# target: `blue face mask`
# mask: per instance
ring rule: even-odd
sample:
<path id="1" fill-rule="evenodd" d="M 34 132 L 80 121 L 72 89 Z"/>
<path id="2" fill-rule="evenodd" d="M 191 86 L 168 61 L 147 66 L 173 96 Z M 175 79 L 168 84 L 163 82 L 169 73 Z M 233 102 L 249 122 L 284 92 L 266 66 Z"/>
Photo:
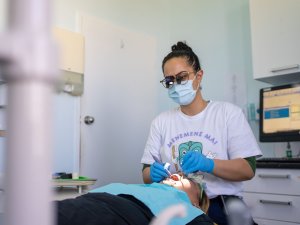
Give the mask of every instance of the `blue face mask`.
<path id="1" fill-rule="evenodd" d="M 196 95 L 197 90 L 198 89 L 194 90 L 192 84 L 193 84 L 193 80 L 189 80 L 186 84 L 182 85 L 183 84 L 174 84 L 168 91 L 169 97 L 174 100 L 174 101 L 180 105 L 187 105 L 191 103 L 194 99 Z"/>

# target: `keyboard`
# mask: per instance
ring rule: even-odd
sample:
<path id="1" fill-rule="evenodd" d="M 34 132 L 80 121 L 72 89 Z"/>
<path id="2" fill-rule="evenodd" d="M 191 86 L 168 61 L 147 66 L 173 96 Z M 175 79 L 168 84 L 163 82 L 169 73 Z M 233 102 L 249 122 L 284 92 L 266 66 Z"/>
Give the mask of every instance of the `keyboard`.
<path id="1" fill-rule="evenodd" d="M 265 158 L 261 158 L 257 159 L 257 162 L 271 162 L 286 163 L 295 163 L 299 162 L 300 164 L 300 158 L 293 158 L 281 157 L 283 158 L 275 157 L 263 157 Z"/>
<path id="2" fill-rule="evenodd" d="M 300 169 L 300 158 L 290 158 L 282 157 L 284 158 L 270 157 L 263 157 L 265 158 L 260 158 L 256 160 L 257 164 L 257 168 L 277 168 L 296 169 Z"/>

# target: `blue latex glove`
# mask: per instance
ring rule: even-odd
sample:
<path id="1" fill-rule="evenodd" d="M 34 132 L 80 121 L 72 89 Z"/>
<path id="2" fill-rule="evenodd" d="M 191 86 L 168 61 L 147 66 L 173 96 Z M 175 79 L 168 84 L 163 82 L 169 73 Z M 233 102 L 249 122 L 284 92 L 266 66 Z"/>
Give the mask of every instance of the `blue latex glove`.
<path id="1" fill-rule="evenodd" d="M 154 162 L 150 167 L 150 177 L 153 182 L 159 182 L 165 178 L 168 177 L 168 173 L 167 172 L 164 168 L 164 165 L 160 163 L 156 162 Z"/>
<path id="2" fill-rule="evenodd" d="M 202 154 L 203 153 L 193 151 L 189 151 L 183 158 L 182 165 L 183 166 L 181 166 L 184 173 L 187 174 L 199 171 L 211 173 L 213 171 L 214 167 L 214 162 L 213 160 L 208 158 Z"/>

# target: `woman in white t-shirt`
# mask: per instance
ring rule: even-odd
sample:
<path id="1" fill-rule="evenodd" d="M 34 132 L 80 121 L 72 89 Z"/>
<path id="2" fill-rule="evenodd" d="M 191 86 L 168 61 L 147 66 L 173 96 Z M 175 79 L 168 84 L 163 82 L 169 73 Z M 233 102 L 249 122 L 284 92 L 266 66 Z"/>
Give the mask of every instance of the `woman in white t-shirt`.
<path id="1" fill-rule="evenodd" d="M 201 84 L 203 73 L 197 56 L 185 42 L 180 42 L 172 46 L 172 50 L 164 59 L 162 63 L 164 78 L 161 82 L 168 92 L 169 97 L 181 106 L 160 114 L 152 121 L 150 132 L 141 162 L 143 166 L 143 178 L 145 183 L 159 182 L 169 176 L 169 172 L 174 173 L 179 171 L 189 175 L 201 177 L 203 187 L 210 199 L 210 206 L 208 214 L 218 225 L 227 224 L 226 211 L 226 201 L 231 198 L 241 199 L 242 181 L 249 180 L 254 177 L 256 166 L 256 157 L 262 154 L 246 119 L 241 109 L 230 103 L 204 100 L 201 94 Z M 171 164 L 169 168 L 164 167 L 165 163 Z"/>

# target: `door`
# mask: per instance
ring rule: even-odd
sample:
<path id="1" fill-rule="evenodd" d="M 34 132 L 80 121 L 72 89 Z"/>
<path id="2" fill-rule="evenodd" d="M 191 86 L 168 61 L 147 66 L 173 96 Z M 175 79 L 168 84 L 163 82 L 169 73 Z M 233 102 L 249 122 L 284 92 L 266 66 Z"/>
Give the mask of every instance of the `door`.
<path id="1" fill-rule="evenodd" d="M 112 182 L 135 183 L 142 183 L 142 177 L 140 160 L 142 156 L 151 121 L 154 117 L 157 110 L 156 101 L 159 85 L 156 73 L 158 67 L 155 63 L 156 57 L 156 40 L 152 37 L 136 32 L 130 31 L 114 24 L 86 16 L 81 16 L 81 32 L 85 37 L 85 58 L 84 91 L 81 101 L 81 142 L 80 171 L 81 175 L 98 179 L 95 186 L 105 185 Z"/>

